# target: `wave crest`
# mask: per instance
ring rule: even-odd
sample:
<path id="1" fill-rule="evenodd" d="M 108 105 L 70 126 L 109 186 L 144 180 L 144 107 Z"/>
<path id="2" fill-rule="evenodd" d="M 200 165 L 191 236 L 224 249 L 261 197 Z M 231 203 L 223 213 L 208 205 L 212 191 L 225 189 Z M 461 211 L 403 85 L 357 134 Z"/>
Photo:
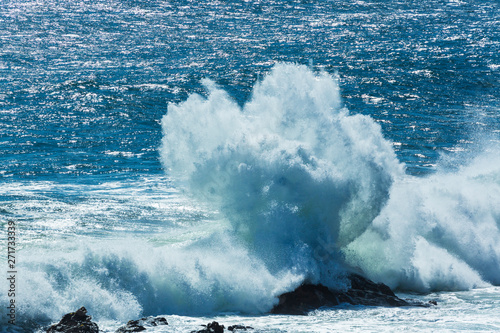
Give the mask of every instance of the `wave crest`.
<path id="1" fill-rule="evenodd" d="M 312 281 L 320 281 L 331 286 L 338 284 L 337 276 L 344 272 L 339 250 L 361 235 L 384 206 L 394 179 L 403 175 L 403 167 L 397 159 L 390 143 L 383 137 L 380 126 L 367 116 L 350 114 L 341 104 L 338 85 L 335 79 L 323 72 L 317 75 L 304 66 L 282 64 L 276 66 L 264 80 L 256 84 L 250 101 L 240 108 L 225 92 L 209 81 L 204 82 L 209 94 L 206 99 L 196 94 L 180 105 L 170 105 L 163 122 L 164 139 L 161 151 L 162 161 L 172 175 L 183 180 L 192 195 L 215 204 L 232 226 L 237 239 L 251 249 L 251 253 L 264 261 L 272 272 L 292 269 L 300 272 Z"/>

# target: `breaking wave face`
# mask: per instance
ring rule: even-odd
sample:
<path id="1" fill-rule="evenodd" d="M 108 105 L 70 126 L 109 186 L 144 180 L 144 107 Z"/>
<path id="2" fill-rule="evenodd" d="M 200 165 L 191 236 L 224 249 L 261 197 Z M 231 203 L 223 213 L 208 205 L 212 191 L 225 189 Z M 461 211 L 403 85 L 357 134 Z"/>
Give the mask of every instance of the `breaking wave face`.
<path id="1" fill-rule="evenodd" d="M 144 315 L 173 314 L 195 315 L 233 311 L 248 313 L 264 313 L 269 311 L 281 293 L 292 290 L 305 280 L 337 288 L 346 287 L 346 272 L 360 269 L 370 278 L 396 288 L 413 291 L 458 290 L 500 283 L 500 147 L 490 147 L 453 172 L 439 171 L 425 178 L 408 176 L 379 127 L 370 117 L 350 114 L 342 105 L 336 80 L 326 73 L 315 74 L 303 66 L 281 64 L 276 66 L 254 89 L 251 98 L 242 108 L 211 81 L 206 80 L 207 97 L 192 95 L 183 103 L 170 105 L 163 121 L 162 161 L 171 176 L 178 182 L 177 187 L 221 213 L 207 222 L 189 221 L 196 236 L 180 242 L 167 228 L 161 236 L 167 242 L 152 243 L 140 237 L 141 230 L 131 239 L 102 240 L 98 236 L 66 239 L 55 236 L 23 249 L 21 254 L 18 313 L 28 328 L 33 323 L 57 321 L 63 314 L 84 305 L 97 321 L 115 319 L 124 321 Z M 161 196 L 143 189 L 128 197 L 113 192 L 111 183 L 105 200 L 119 213 L 127 211 L 134 200 L 145 202 Z M 6 316 L 7 293 L 0 295 L 1 315 Z M 196 219 L 190 215 L 181 215 L 182 220 Z"/>
<path id="2" fill-rule="evenodd" d="M 164 135 L 161 151 L 162 161 L 170 174 L 194 197 L 216 206 L 230 224 L 232 241 L 248 249 L 249 255 L 264 263 L 271 274 L 290 272 L 312 282 L 320 282 L 331 287 L 343 287 L 345 271 L 360 269 L 370 278 L 404 290 L 418 291 L 466 289 L 500 282 L 500 149 L 491 149 L 451 174 L 441 170 L 425 179 L 406 175 L 403 166 L 397 159 L 390 142 L 383 137 L 381 127 L 368 116 L 350 114 L 342 105 L 336 80 L 326 73 L 315 74 L 304 66 L 279 64 L 260 82 L 256 83 L 250 100 L 242 108 L 211 81 L 204 80 L 208 96 L 192 95 L 182 104 L 170 104 L 162 123 Z"/>
<path id="3" fill-rule="evenodd" d="M 358 265 L 374 279 L 383 281 L 391 286 L 406 290 L 426 292 L 432 290 L 462 290 L 494 284 L 500 285 L 500 149 L 494 147 L 484 151 L 456 172 L 439 171 L 428 178 L 417 178 L 407 177 L 395 183 L 390 193 L 390 198 L 380 215 L 376 217 L 364 233 L 344 249 L 347 262 Z"/>
<path id="4" fill-rule="evenodd" d="M 162 152 L 162 160 L 173 176 L 184 181 L 195 196 L 214 203 L 231 224 L 237 239 L 250 249 L 252 254 L 264 261 L 271 272 L 277 273 L 283 270 L 294 270 L 313 282 L 321 282 L 337 288 L 344 270 L 340 249 L 362 235 L 387 201 L 393 180 L 403 174 L 403 168 L 396 158 L 390 143 L 383 138 L 380 126 L 368 117 L 360 115 L 352 116 L 341 106 L 337 82 L 326 73 L 315 76 L 307 67 L 281 64 L 276 66 L 264 80 L 256 84 L 250 101 L 242 109 L 210 81 L 204 82 L 209 94 L 207 99 L 195 94 L 182 104 L 169 106 L 168 113 L 163 120 L 164 138 Z"/>

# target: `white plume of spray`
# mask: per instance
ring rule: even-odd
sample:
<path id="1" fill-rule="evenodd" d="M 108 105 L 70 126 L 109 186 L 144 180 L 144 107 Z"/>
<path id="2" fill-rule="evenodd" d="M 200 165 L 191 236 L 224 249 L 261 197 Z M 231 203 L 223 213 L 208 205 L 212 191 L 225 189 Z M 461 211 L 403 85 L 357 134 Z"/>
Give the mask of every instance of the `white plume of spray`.
<path id="1" fill-rule="evenodd" d="M 207 99 L 195 94 L 179 105 L 170 105 L 163 122 L 164 137 L 161 152 L 162 160 L 171 175 L 182 180 L 190 193 L 217 206 L 231 224 L 238 241 L 250 249 L 252 254 L 264 261 L 272 273 L 289 270 L 303 274 L 310 280 L 336 286 L 342 283 L 337 277 L 344 273 L 338 250 L 360 236 L 379 213 L 387 199 L 394 178 L 403 175 L 403 167 L 397 160 L 389 142 L 383 138 L 380 126 L 367 116 L 352 115 L 342 106 L 337 81 L 326 73 L 315 74 L 305 66 L 279 64 L 260 82 L 255 85 L 251 100 L 241 108 L 223 91 L 210 81 L 204 82 L 208 92 Z M 321 255 L 327 249 L 328 256 Z"/>
<path id="2" fill-rule="evenodd" d="M 350 114 L 341 104 L 337 82 L 326 73 L 315 74 L 304 66 L 279 64 L 255 87 L 250 101 L 241 108 L 223 91 L 210 81 L 205 82 L 208 92 L 208 98 L 194 95 L 180 105 L 171 105 L 163 121 L 164 136 L 161 159 L 175 178 L 182 179 L 190 194 L 216 205 L 231 224 L 238 241 L 251 249 L 250 253 L 264 261 L 271 272 L 289 270 L 300 273 L 310 280 L 336 287 L 342 284 L 340 277 L 345 267 L 359 268 L 372 279 L 384 282 L 395 288 L 418 291 L 467 289 L 490 284 L 499 284 L 500 268 L 500 173 L 497 147 L 482 154 L 456 171 L 446 172 L 442 170 L 428 177 L 414 177 L 405 174 L 389 142 L 383 138 L 380 127 L 369 117 Z"/>
<path id="3" fill-rule="evenodd" d="M 220 210 L 223 219 L 200 239 L 180 244 L 149 244 L 143 239 L 102 242 L 98 237 L 91 242 L 57 239 L 22 251 L 19 318 L 24 323 L 55 321 L 63 314 L 84 304 L 97 320 L 115 319 L 124 320 L 150 314 L 201 314 L 237 311 L 248 313 L 264 313 L 270 310 L 280 294 L 296 287 L 303 281 L 320 282 L 331 287 L 346 287 L 343 278 L 346 269 L 360 268 L 369 278 L 386 283 L 395 288 L 417 291 L 465 289 L 500 283 L 500 149 L 494 147 L 452 172 L 440 171 L 428 177 L 419 178 L 406 175 L 389 142 L 384 139 L 380 127 L 369 117 L 351 114 L 341 106 L 338 86 L 334 78 L 325 73 L 315 74 L 306 67 L 282 64 L 276 66 L 254 89 L 252 98 L 241 108 L 226 93 L 210 81 L 205 81 L 209 96 L 192 95 L 183 103 L 170 105 L 163 122 L 164 137 L 161 152 L 162 161 L 172 176 L 193 196 Z M 8 304 L 6 294 L 0 296 L 0 304 Z"/>
<path id="4" fill-rule="evenodd" d="M 370 277 L 384 282 L 395 288 L 425 292 L 436 290 L 463 290 L 500 283 L 500 150 L 496 147 L 482 152 L 457 171 L 451 172 L 439 171 L 435 174 L 425 178 L 408 177 L 394 185 L 387 205 L 365 233 L 344 249 L 348 263 L 362 268 Z"/>

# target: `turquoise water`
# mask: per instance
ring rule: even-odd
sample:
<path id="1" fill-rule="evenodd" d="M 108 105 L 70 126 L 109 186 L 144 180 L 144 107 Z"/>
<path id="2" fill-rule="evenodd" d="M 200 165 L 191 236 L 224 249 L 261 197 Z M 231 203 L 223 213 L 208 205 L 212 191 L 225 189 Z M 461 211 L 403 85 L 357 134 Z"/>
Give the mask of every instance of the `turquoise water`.
<path id="1" fill-rule="evenodd" d="M 461 310 L 464 314 L 462 329 L 489 331 L 500 325 L 485 319 L 497 309 L 500 259 L 500 101 L 500 13 L 498 1 L 244 1 L 5 1 L 0 4 L 0 209 L 3 240 L 9 219 L 16 221 L 18 229 L 18 330 L 33 331 L 84 305 L 106 330 L 144 315 L 168 315 L 186 331 L 195 323 L 219 317 L 241 320 L 266 332 L 323 331 L 327 327 L 376 330 L 409 329 L 454 329 L 439 321 L 413 326 L 409 323 L 425 310 L 366 309 L 318 312 L 302 321 L 265 315 L 276 301 L 276 296 L 307 280 L 342 288 L 344 271 L 359 268 L 371 278 L 404 292 L 437 298 L 443 305 L 436 312 L 451 323 Z M 3 242 L 1 256 L 6 261 L 8 244 Z M 374 322 L 366 320 L 373 311 L 380 311 Z M 0 293 L 1 304 L 8 304 L 7 292 Z M 0 321 L 5 332 L 14 328 Z"/>

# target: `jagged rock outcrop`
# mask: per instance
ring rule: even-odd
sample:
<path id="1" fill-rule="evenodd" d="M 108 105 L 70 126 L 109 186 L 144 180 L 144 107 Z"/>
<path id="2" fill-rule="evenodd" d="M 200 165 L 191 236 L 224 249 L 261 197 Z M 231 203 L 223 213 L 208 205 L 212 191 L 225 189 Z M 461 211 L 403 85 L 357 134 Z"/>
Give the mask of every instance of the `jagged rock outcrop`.
<path id="1" fill-rule="evenodd" d="M 409 302 L 396 296 L 388 286 L 382 283 L 376 283 L 358 274 L 350 274 L 348 277 L 352 286 L 346 291 L 332 290 L 323 285 L 303 284 L 293 291 L 282 294 L 279 298 L 279 303 L 270 312 L 274 314 L 280 314 L 303 315 L 315 309 L 322 307 L 331 307 L 346 303 L 354 305 L 381 306 L 397 307 L 404 306 L 427 306 L 426 304 L 415 302 Z"/>
<path id="2" fill-rule="evenodd" d="M 192 331 L 191 333 L 223 333 L 225 328 L 224 325 L 221 325 L 217 322 L 215 321 L 206 325 L 201 325 L 205 327 L 204 329 L 196 331 Z M 227 329 L 232 332 L 245 331 L 249 330 L 253 330 L 253 327 L 240 325 L 232 325 L 227 328 Z"/>
<path id="3" fill-rule="evenodd" d="M 47 329 L 47 333 L 99 333 L 99 329 L 97 324 L 91 321 L 91 317 L 87 315 L 87 311 L 84 306 L 75 312 L 64 315 L 60 322 L 51 326 Z M 117 329 L 115 333 L 124 333 L 148 331 L 148 328 L 164 325 L 168 325 L 167 319 L 163 317 L 154 317 L 150 316 L 135 320 L 131 320 L 125 325 Z M 206 325 L 202 325 L 204 329 L 196 331 L 192 331 L 192 333 L 223 333 L 225 328 L 224 326 L 215 321 Z M 253 328 L 249 326 L 237 325 L 228 326 L 229 331 L 234 332 L 252 330 Z"/>
<path id="4" fill-rule="evenodd" d="M 69 333 L 98 333 L 99 329 L 97 324 L 91 321 L 91 316 L 86 315 L 87 311 L 85 307 L 82 307 L 75 312 L 64 315 L 60 322 L 48 328 L 47 333 L 54 333 L 58 332 Z"/>
<path id="5" fill-rule="evenodd" d="M 253 330 L 253 327 L 240 325 L 232 325 L 228 327 L 228 330 L 233 332 L 236 331 L 242 331 Z"/>
<path id="6" fill-rule="evenodd" d="M 303 284 L 293 291 L 282 294 L 279 298 L 279 302 L 270 312 L 274 314 L 304 315 L 313 310 L 323 307 L 333 307 L 342 304 L 395 307 L 408 306 L 427 306 L 438 305 L 434 300 L 427 303 L 409 300 L 404 300 L 396 296 L 388 286 L 382 283 L 376 283 L 358 274 L 350 274 L 348 278 L 350 282 L 350 288 L 346 290 L 332 290 L 321 284 Z M 96 323 L 91 321 L 91 317 L 86 314 L 87 310 L 83 307 L 77 311 L 64 315 L 60 322 L 48 328 L 47 333 L 98 333 L 99 329 Z M 161 325 L 169 325 L 165 317 L 148 317 L 129 321 L 126 325 L 119 328 L 115 333 L 125 333 L 146 331 L 148 327 L 155 327 Z M 214 321 L 204 326 L 203 330 L 193 331 L 191 333 L 223 333 L 225 326 Z M 228 327 L 228 331 L 244 331 L 254 329 L 250 326 L 233 325 Z"/>
<path id="7" fill-rule="evenodd" d="M 119 328 L 115 333 L 123 333 L 138 332 L 145 331 L 149 327 L 154 327 L 162 325 L 168 325 L 167 320 L 163 317 L 146 317 L 138 320 L 133 320 L 129 321 L 126 325 Z"/>
<path id="8" fill-rule="evenodd" d="M 213 322 L 202 326 L 205 326 L 205 328 L 201 330 L 195 331 L 190 332 L 192 333 L 223 333 L 224 331 L 224 325 L 220 325 L 218 322 L 214 321 Z"/>

